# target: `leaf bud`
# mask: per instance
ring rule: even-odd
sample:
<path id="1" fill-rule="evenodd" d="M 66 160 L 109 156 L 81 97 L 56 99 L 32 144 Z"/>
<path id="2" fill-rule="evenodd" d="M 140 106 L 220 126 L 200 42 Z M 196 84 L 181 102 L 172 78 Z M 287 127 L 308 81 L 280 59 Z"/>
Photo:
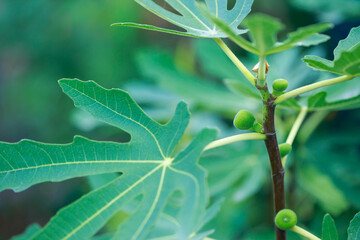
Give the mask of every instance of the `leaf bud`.
<path id="1" fill-rule="evenodd" d="M 259 62 L 253 67 L 252 71 L 256 73 L 258 73 L 260 64 L 260 62 Z M 268 73 L 270 67 L 269 63 L 265 60 L 265 73 Z"/>

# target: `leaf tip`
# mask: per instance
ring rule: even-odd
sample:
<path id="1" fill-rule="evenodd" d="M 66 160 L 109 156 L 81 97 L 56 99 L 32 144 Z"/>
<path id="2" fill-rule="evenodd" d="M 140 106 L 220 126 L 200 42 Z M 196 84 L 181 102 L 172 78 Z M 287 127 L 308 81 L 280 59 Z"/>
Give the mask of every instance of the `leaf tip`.
<path id="1" fill-rule="evenodd" d="M 186 108 L 187 111 L 189 111 L 188 104 L 183 100 L 182 100 L 177 104 L 177 108 Z"/>
<path id="2" fill-rule="evenodd" d="M 61 87 L 70 82 L 78 81 L 82 81 L 76 78 L 71 79 L 69 78 L 61 78 L 63 79 L 59 79 L 58 82 L 58 83 Z"/>
<path id="3" fill-rule="evenodd" d="M 328 29 L 330 29 L 334 28 L 335 25 L 332 23 L 326 23 L 328 27 Z"/>

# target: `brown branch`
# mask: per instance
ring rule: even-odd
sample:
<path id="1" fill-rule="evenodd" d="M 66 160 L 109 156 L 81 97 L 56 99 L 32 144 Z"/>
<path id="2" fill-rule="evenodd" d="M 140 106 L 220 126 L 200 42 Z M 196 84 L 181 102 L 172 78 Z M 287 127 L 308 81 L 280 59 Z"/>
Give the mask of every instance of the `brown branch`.
<path id="1" fill-rule="evenodd" d="M 270 162 L 272 174 L 273 189 L 274 211 L 274 217 L 281 210 L 285 208 L 285 201 L 284 178 L 284 169 L 282 164 L 281 159 L 280 153 L 278 148 L 278 144 L 275 127 L 275 111 L 274 98 L 269 92 L 266 85 L 266 89 L 259 89 L 263 94 L 264 114 L 264 121 L 263 125 L 265 134 L 267 138 L 265 142 Z M 275 226 L 276 230 L 276 240 L 286 240 L 286 231 L 280 229 Z"/>

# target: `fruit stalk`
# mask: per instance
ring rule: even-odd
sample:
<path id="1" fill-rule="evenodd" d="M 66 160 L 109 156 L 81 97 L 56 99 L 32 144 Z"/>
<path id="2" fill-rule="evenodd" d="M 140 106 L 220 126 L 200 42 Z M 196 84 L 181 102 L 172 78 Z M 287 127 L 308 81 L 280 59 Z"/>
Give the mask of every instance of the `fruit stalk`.
<path id="1" fill-rule="evenodd" d="M 290 230 L 299 234 L 309 239 L 310 240 L 322 240 L 311 233 L 302 228 L 298 227 L 299 226 L 294 226 L 294 227 L 290 229 Z"/>
<path id="2" fill-rule="evenodd" d="M 233 136 L 228 137 L 214 141 L 208 144 L 204 149 L 204 151 L 208 150 L 222 146 L 233 143 L 241 141 L 252 140 L 265 140 L 266 138 L 267 137 L 263 134 L 259 133 L 243 133 L 245 134 L 241 134 Z"/>
<path id="3" fill-rule="evenodd" d="M 264 133 L 267 137 L 265 143 L 267 150 L 270 162 L 272 174 L 273 189 L 274 209 L 274 217 L 280 210 L 285 209 L 285 202 L 284 179 L 284 169 L 281 160 L 281 156 L 279 151 L 277 138 L 275 128 L 275 111 L 274 98 L 269 92 L 266 84 L 265 87 L 261 87 L 257 86 L 263 96 L 264 121 L 263 125 L 264 129 Z M 286 231 L 279 229 L 275 224 L 276 232 L 276 240 L 286 240 Z"/>

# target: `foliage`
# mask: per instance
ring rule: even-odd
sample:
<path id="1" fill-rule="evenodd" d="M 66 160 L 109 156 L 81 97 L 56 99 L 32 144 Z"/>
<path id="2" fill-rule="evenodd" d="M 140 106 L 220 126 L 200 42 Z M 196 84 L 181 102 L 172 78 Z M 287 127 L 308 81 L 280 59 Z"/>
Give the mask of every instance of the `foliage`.
<path id="1" fill-rule="evenodd" d="M 109 124 L 109 129 L 125 136 L 120 142 L 91 140 L 77 135 L 70 144 L 48 144 L 24 139 L 17 143 L 0 143 L 0 191 L 8 189 L 22 191 L 38 183 L 59 181 L 86 176 L 92 190 L 73 203 L 63 208 L 43 227 L 32 225 L 22 234 L 13 239 L 115 239 L 205 239 L 209 237 L 219 239 L 273 239 L 273 218 L 271 203 L 272 193 L 265 147 L 256 141 L 236 143 L 244 135 L 231 125 L 235 113 L 244 108 L 252 112 L 250 128 L 264 137 L 272 164 L 271 154 L 278 151 L 286 170 L 285 191 L 289 193 L 289 206 L 298 213 L 300 225 L 304 224 L 315 233 L 320 235 L 320 219 L 327 211 L 337 218 L 337 229 L 334 220 L 327 214 L 323 217 L 322 239 L 337 239 L 337 232 L 343 235 L 348 227 L 348 239 L 355 239 L 359 228 L 358 213 L 348 226 L 349 219 L 360 210 L 357 166 L 358 142 L 350 123 L 350 130 L 341 134 L 329 134 L 329 129 L 338 129 L 339 126 L 327 126 L 313 133 L 329 112 L 359 108 L 358 57 L 359 27 L 352 30 L 347 38 L 341 41 L 335 50 L 333 62 L 314 56 L 305 56 L 304 61 L 310 66 L 330 73 L 312 71 L 299 61 L 303 52 L 294 47 L 316 45 L 328 40 L 328 36 L 320 34 L 333 26 L 327 22 L 299 28 L 280 41 L 284 25 L 274 18 L 261 14 L 254 14 L 244 19 L 250 10 L 253 1 L 237 0 L 231 8 L 228 1 L 206 0 L 202 4 L 186 1 L 166 1 L 161 3 L 149 0 L 136 0 L 142 6 L 185 31 L 181 31 L 134 23 L 121 23 L 113 25 L 139 28 L 198 38 L 214 38 L 218 44 L 202 39 L 189 43 L 180 42 L 174 56 L 163 49 L 141 49 L 137 55 L 138 69 L 142 77 L 155 83 L 132 81 L 125 87 L 131 94 L 119 89 L 106 90 L 91 80 L 85 82 L 75 79 L 61 79 L 59 83 L 64 92 L 72 99 L 79 110 L 76 125 L 88 122 L 91 130 Z M 258 56 L 243 54 L 239 60 L 219 38 L 228 38 L 245 50 Z M 267 132 L 268 108 L 276 99 L 276 133 Z M 258 85 L 265 58 L 271 64 L 264 88 Z M 278 138 L 275 150 L 269 150 L 268 141 L 275 133 Z M 276 79 L 288 79 L 288 89 L 276 87 Z M 253 76 L 246 68 L 254 65 L 259 61 L 258 76 Z M 206 127 L 218 128 L 221 139 L 215 140 L 217 132 Z M 305 53 L 318 55 L 321 51 L 310 49 Z M 290 233 L 288 239 L 299 239 L 298 235 Z M 247 32 L 250 40 L 239 35 Z M 334 73 L 346 76 L 333 78 Z M 175 115 L 170 115 L 176 103 Z M 239 30 L 240 25 L 248 29 Z M 189 102 L 189 109 L 183 101 Z"/>
<path id="2" fill-rule="evenodd" d="M 288 34 L 287 39 L 282 42 L 277 42 L 277 35 L 279 31 L 283 30 L 284 25 L 280 23 L 277 19 L 261 14 L 257 14 L 250 17 L 244 22 L 244 26 L 250 30 L 250 37 L 252 41 L 255 48 L 259 51 L 259 55 L 267 55 L 272 54 L 278 52 L 287 50 L 297 46 L 307 46 L 316 45 L 328 40 L 329 39 L 326 35 L 322 35 L 318 33 L 327 30 L 333 26 L 331 24 L 323 23 L 305 27 L 301 28 L 294 32 Z"/>
<path id="3" fill-rule="evenodd" d="M 75 105 L 89 112 L 97 118 L 112 125 L 123 129 L 132 135 L 132 142 L 120 144 L 95 142 L 81 137 L 76 137 L 73 143 L 66 145 L 47 145 L 25 140 L 16 144 L 1 144 L 3 162 L 2 168 L 2 189 L 10 188 L 19 191 L 39 182 L 50 181 L 57 181 L 80 176 L 112 172 L 122 172 L 121 176 L 85 196 L 61 211 L 40 231 L 32 238 L 41 239 L 47 236 L 58 239 L 81 238 L 88 238 L 94 235 L 107 221 L 112 215 L 128 202 L 141 196 L 141 205 L 121 226 L 113 238 L 124 237 L 134 239 L 148 237 L 162 237 L 165 233 L 156 229 L 149 231 L 167 200 L 174 192 L 180 191 L 182 196 L 169 214 L 179 228 L 165 234 L 175 238 L 183 238 L 197 232 L 206 221 L 205 207 L 207 203 L 204 171 L 196 165 L 196 160 L 206 144 L 214 138 L 214 131 L 204 130 L 186 149 L 176 156 L 172 154 L 188 123 L 188 112 L 184 103 L 179 104 L 173 119 L 167 124 L 162 126 L 148 118 L 130 97 L 127 93 L 117 90 L 106 90 L 92 82 L 85 82 L 64 79 L 59 82 L 64 92 L 74 100 Z M 23 159 L 22 163 L 18 162 L 19 157 Z M 188 219 L 190 215 L 194 216 L 193 220 Z M 140 221 L 140 225 L 131 224 Z"/>

